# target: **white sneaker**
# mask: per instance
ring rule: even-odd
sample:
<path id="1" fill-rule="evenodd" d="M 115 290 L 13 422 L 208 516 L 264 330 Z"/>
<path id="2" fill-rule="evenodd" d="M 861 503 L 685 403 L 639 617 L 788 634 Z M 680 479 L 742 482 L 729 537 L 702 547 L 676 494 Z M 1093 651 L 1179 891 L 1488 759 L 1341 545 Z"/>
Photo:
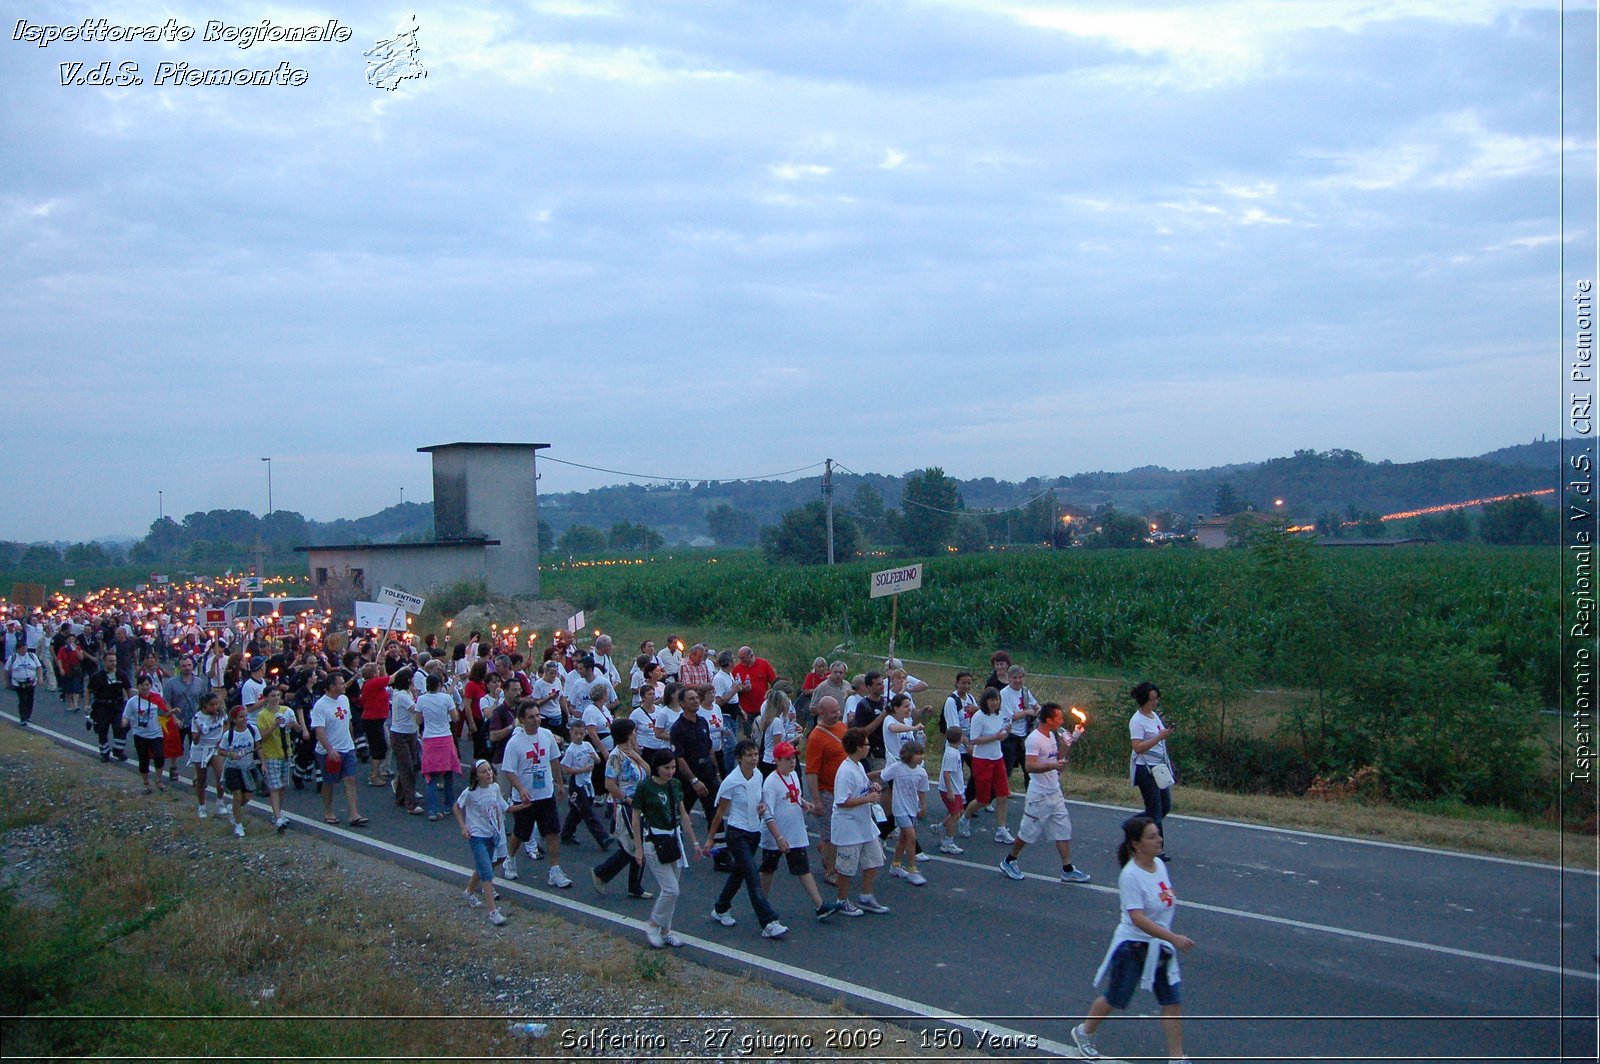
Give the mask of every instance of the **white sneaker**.
<path id="1" fill-rule="evenodd" d="M 290 822 L 286 816 L 280 816 L 274 823 L 275 830 L 280 834 L 285 832 Z"/>
<path id="2" fill-rule="evenodd" d="M 515 860 L 509 857 L 503 862 L 501 875 L 504 879 L 513 881 L 519 878 Z"/>
<path id="3" fill-rule="evenodd" d="M 940 845 L 940 852 L 947 854 L 958 855 L 964 853 L 964 849 L 956 844 L 953 839 L 944 839 Z"/>
<path id="4" fill-rule="evenodd" d="M 687 945 L 686 940 L 675 932 L 671 930 L 667 930 L 664 935 L 664 939 L 669 947 L 682 947 Z"/>
<path id="5" fill-rule="evenodd" d="M 245 834 L 244 827 L 242 823 L 235 822 L 233 829 L 233 834 L 238 838 L 243 838 Z"/>
<path id="6" fill-rule="evenodd" d="M 731 927 L 736 925 L 736 920 L 731 914 L 731 912 L 718 912 L 714 909 L 709 913 L 709 918 L 713 921 L 720 924 L 725 927 Z"/>
<path id="7" fill-rule="evenodd" d="M 1015 838 L 1006 826 L 1001 826 L 996 830 L 994 838 L 997 843 L 1010 844 L 1016 842 Z"/>
<path id="8" fill-rule="evenodd" d="M 504 925 L 508 919 L 498 909 L 489 914 L 489 920 L 493 925 L 498 926 Z"/>
<path id="9" fill-rule="evenodd" d="M 214 812 L 216 816 L 223 816 L 227 808 L 222 800 L 219 799 L 214 801 Z"/>
<path id="10" fill-rule="evenodd" d="M 663 948 L 666 944 L 664 935 L 662 930 L 652 923 L 647 922 L 645 931 L 648 943 L 654 948 Z"/>
<path id="11" fill-rule="evenodd" d="M 894 878 L 908 878 L 909 874 L 904 868 L 897 864 L 891 864 L 889 870 L 890 876 Z"/>
<path id="12" fill-rule="evenodd" d="M 201 805 L 197 807 L 197 814 L 199 819 L 206 819 L 208 815 L 206 808 L 202 803 Z"/>
<path id="13" fill-rule="evenodd" d="M 922 886 L 927 884 L 927 879 L 918 871 L 909 871 L 905 877 L 910 884 L 914 886 Z"/>
<path id="14" fill-rule="evenodd" d="M 963 838 L 967 837 L 971 837 L 972 832 L 969 818 L 964 815 L 958 820 L 958 835 Z"/>
<path id="15" fill-rule="evenodd" d="M 990 803 L 984 807 L 983 811 L 991 814 L 995 811 L 993 802 Z"/>
<path id="16" fill-rule="evenodd" d="M 1101 1055 L 1095 1043 L 1082 1024 L 1071 1029 L 1071 1036 L 1075 1045 L 1085 1059 L 1098 1059 Z"/>
<path id="17" fill-rule="evenodd" d="M 564 872 L 559 866 L 552 866 L 547 876 L 547 881 L 548 885 L 562 889 L 571 888 L 573 881 Z"/>
<path id="18" fill-rule="evenodd" d="M 877 901 L 873 896 L 863 895 L 858 897 L 856 904 L 860 910 L 868 913 L 879 914 L 885 914 L 890 912 L 890 908 Z"/>
<path id="19" fill-rule="evenodd" d="M 764 926 L 762 933 L 762 937 L 775 939 L 783 937 L 788 932 L 788 928 L 775 919 Z"/>
<path id="20" fill-rule="evenodd" d="M 464 890 L 463 895 L 464 899 L 470 907 L 482 907 L 483 903 L 482 899 L 478 894 L 468 890 Z"/>

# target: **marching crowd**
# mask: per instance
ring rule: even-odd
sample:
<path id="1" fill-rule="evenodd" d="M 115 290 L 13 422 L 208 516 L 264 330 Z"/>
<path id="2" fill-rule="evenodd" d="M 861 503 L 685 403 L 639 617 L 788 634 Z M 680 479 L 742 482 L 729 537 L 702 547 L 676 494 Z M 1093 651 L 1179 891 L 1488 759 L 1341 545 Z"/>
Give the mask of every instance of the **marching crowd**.
<path id="1" fill-rule="evenodd" d="M 26 727 L 39 688 L 52 689 L 97 739 L 101 761 L 136 759 L 146 793 L 177 784 L 180 763 L 191 767 L 197 817 L 221 817 L 243 838 L 247 802 L 268 799 L 276 831 L 286 831 L 285 789 L 316 788 L 329 825 L 341 790 L 347 825 L 368 828 L 361 806 L 363 782 L 412 816 L 454 820 L 473 856 L 464 898 L 504 925 L 493 881 L 527 875 L 527 862 L 544 861 L 546 885 L 565 890 L 574 884 L 562 862 L 584 830 L 602 853 L 588 875 L 598 893 L 625 873 L 628 896 L 653 901 L 645 936 L 653 948 L 685 944 L 674 928 L 681 878 L 698 855 L 727 876 L 709 918 L 732 928 L 734 899 L 743 890 L 765 938 L 789 933 L 770 900 L 779 865 L 799 883 L 819 920 L 891 912 L 875 893 L 880 872 L 922 887 L 924 844 L 958 856 L 981 816 L 994 813 L 1003 875 L 1024 880 L 1017 858 L 1032 843 L 1054 844 L 1065 884 L 1090 881 L 1071 859 L 1072 824 L 1059 778 L 1085 725 L 1026 687 L 1026 671 L 1000 650 L 982 687 L 963 669 L 940 705 L 917 703 L 930 688 L 891 657 L 883 668 L 851 676 L 845 663 L 817 658 L 797 688 L 748 646 L 719 651 L 672 636 L 623 659 L 605 634 L 585 649 L 561 637 L 534 662 L 499 635 L 475 633 L 447 649 L 431 635 L 423 642 L 275 635 L 273 628 L 211 631 L 127 607 L 94 615 L 66 608 L 7 621 L 4 670 Z M 1119 851 L 1121 918 L 1095 982 L 1106 987 L 1072 1037 L 1085 1056 L 1095 1057 L 1098 1024 L 1142 986 L 1157 995 L 1172 1059 L 1183 1059 L 1177 958 L 1193 941 L 1170 931 L 1175 903 L 1162 835 L 1173 779 L 1156 685 L 1142 682 L 1132 692 L 1129 772 L 1146 812 L 1125 822 Z M 1015 837 L 1006 825 L 1012 778 L 1026 780 L 1023 815 Z M 944 737 L 936 775 L 925 764 L 929 728 Z M 809 821 L 819 830 L 812 859 Z"/>

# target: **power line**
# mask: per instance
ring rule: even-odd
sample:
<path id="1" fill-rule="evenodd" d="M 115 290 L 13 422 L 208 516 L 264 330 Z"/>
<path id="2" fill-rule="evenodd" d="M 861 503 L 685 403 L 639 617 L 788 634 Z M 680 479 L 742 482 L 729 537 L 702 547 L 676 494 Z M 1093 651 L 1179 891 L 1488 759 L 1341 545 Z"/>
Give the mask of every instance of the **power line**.
<path id="1" fill-rule="evenodd" d="M 561 459 L 546 455 L 538 457 L 541 462 L 552 462 L 589 470 L 642 479 L 668 482 L 721 481 L 758 480 L 773 479 L 819 467 L 825 464 L 821 461 L 786 471 L 758 476 L 734 477 L 722 477 L 658 476 L 599 467 Z"/>

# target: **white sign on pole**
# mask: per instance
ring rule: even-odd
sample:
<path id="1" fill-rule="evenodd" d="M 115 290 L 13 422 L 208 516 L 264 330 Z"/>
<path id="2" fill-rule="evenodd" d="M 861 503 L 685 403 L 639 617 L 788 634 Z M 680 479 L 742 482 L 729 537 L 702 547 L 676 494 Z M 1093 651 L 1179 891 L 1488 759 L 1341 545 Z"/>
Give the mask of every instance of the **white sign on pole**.
<path id="1" fill-rule="evenodd" d="M 425 599 L 397 589 L 385 586 L 378 592 L 377 601 L 393 607 L 398 607 L 409 613 L 420 613 L 425 603 Z"/>
<path id="2" fill-rule="evenodd" d="M 400 624 L 404 625 L 404 613 L 394 606 L 389 604 L 366 601 L 355 601 L 354 606 L 355 628 L 360 629 L 375 629 L 382 631 L 397 626 L 395 622 L 398 614 Z"/>
<path id="3" fill-rule="evenodd" d="M 922 563 L 905 567 L 872 573 L 870 597 L 874 598 L 919 589 L 922 585 Z"/>
<path id="4" fill-rule="evenodd" d="M 68 587 L 75 587 L 75 578 L 65 578 L 63 581 L 63 586 Z"/>
<path id="5" fill-rule="evenodd" d="M 244 577 L 240 579 L 239 590 L 240 594 L 248 595 L 262 593 L 263 587 L 262 577 Z"/>
<path id="6" fill-rule="evenodd" d="M 585 615 L 584 611 L 580 611 L 567 619 L 567 632 L 575 634 L 586 625 Z"/>
<path id="7" fill-rule="evenodd" d="M 157 574 L 154 578 L 156 584 L 161 585 L 166 585 L 170 583 L 169 575 L 165 574 Z"/>

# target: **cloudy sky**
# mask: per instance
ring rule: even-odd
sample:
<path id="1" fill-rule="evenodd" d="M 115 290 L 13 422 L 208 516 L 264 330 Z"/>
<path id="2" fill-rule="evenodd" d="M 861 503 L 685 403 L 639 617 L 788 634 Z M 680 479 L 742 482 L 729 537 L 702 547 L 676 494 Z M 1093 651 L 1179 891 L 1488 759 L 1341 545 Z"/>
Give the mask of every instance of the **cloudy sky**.
<path id="1" fill-rule="evenodd" d="M 1560 16 L 1557 2 L 1269 0 L 811 0 L 599 0 L 328 6 L 102 2 L 11 5 L 29 24 L 177 22 L 197 29 L 187 43 L 94 43 L 0 39 L 0 355 L 6 363 L 5 466 L 31 486 L 0 511 L 0 539 L 140 535 L 157 513 L 266 505 L 264 455 L 273 456 L 274 504 L 325 520 L 432 495 L 425 444 L 461 440 L 545 441 L 566 460 L 683 479 L 754 477 L 834 458 L 856 471 L 896 473 L 936 463 L 955 475 L 1011 478 L 1158 464 L 1181 469 L 1338 446 L 1397 461 L 1470 454 L 1560 431 Z M 284 61 L 307 72 L 303 86 L 160 86 L 157 64 L 271 69 Z M 414 12 L 424 78 L 375 89 L 363 53 Z M 316 25 L 336 15 L 353 31 L 348 43 L 204 42 L 205 23 Z M 1593 179 L 1593 81 L 1579 78 L 1565 100 L 1567 170 Z M 142 86 L 62 85 L 62 63 L 137 62 Z M 1567 4 L 1568 67 L 1593 69 L 1594 5 Z M 1564 218 L 1568 260 L 1593 261 L 1592 193 Z M 541 491 L 583 489 L 622 478 L 546 463 Z"/>

